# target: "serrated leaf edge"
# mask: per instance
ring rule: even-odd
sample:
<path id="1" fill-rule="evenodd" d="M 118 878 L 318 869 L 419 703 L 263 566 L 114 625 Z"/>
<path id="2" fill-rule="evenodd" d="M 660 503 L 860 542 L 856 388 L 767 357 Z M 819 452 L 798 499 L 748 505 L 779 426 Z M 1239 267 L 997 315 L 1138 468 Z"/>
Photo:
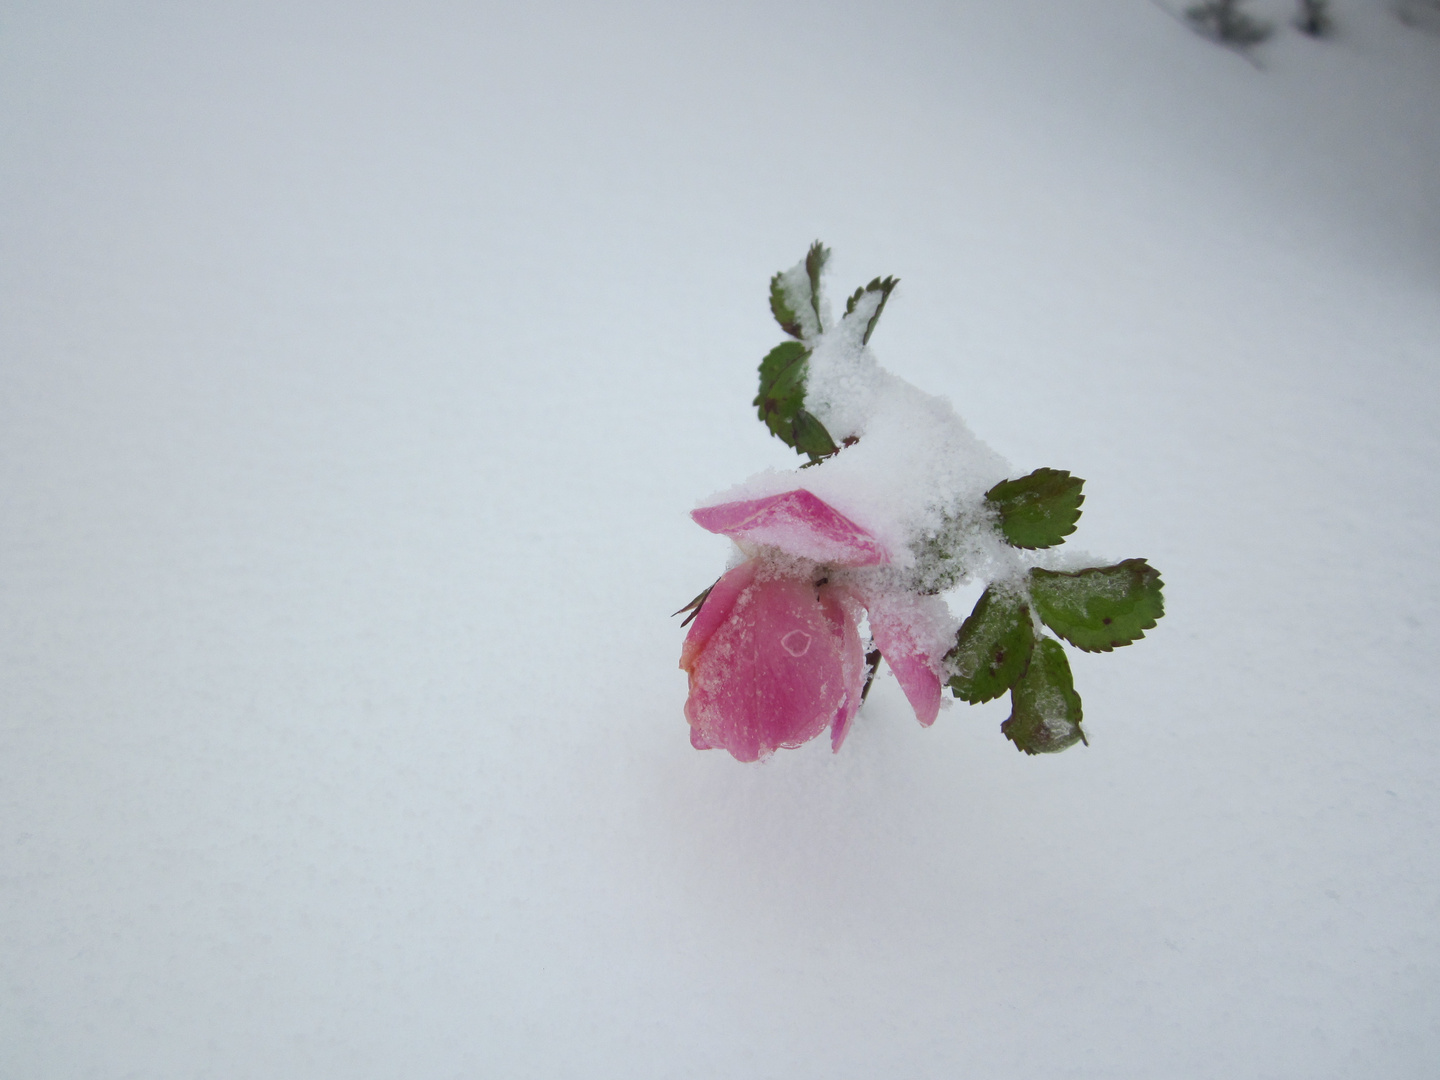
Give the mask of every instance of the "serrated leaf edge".
<path id="1" fill-rule="evenodd" d="M 956 686 L 956 681 L 964 676 L 958 672 L 945 682 L 954 697 L 971 704 L 981 704 L 998 699 L 1011 689 L 1025 674 L 1041 635 L 1036 628 L 1036 618 L 1027 597 L 1020 602 L 1021 616 L 1031 624 L 1031 634 L 1028 651 L 1013 680 L 986 697 L 970 697 Z M 961 647 L 961 642 L 966 630 L 978 616 L 981 606 L 987 602 L 997 602 L 994 597 L 999 596 L 993 584 L 986 588 L 957 632 L 955 644 L 945 655 L 945 663 L 951 665 L 955 663 L 951 658 Z"/>
<path id="2" fill-rule="evenodd" d="M 1030 569 L 1032 609 L 1048 629 L 1066 642 L 1083 652 L 1092 653 L 1109 653 L 1118 648 L 1131 645 L 1145 637 L 1145 631 L 1153 629 L 1164 615 L 1163 581 L 1158 571 L 1143 558 L 1132 558 L 1105 567 L 1089 567 L 1074 571 L 1058 571 L 1037 567 Z M 1135 637 L 1129 640 L 1113 642 L 1106 646 L 1087 646 L 1076 642 L 1060 628 L 1053 625 L 1046 620 L 1041 605 L 1034 600 L 1033 585 L 1037 573 L 1076 578 L 1089 574 L 1115 570 L 1129 563 L 1141 563 L 1154 577 L 1154 581 L 1160 592 L 1159 598 L 1160 610 L 1154 617 L 1140 626 Z"/>
<path id="3" fill-rule="evenodd" d="M 803 339 L 803 333 L 795 312 L 790 308 L 783 285 L 783 272 L 777 272 L 771 277 L 770 292 L 770 307 L 773 316 L 782 329 L 796 339 Z"/>
<path id="4" fill-rule="evenodd" d="M 875 292 L 881 293 L 880 301 L 867 323 L 861 342 L 862 346 L 867 344 L 889 299 L 890 295 L 899 284 L 899 279 L 890 276 L 883 279 L 876 277 L 869 284 L 857 288 L 847 301 L 845 315 L 847 317 L 854 313 L 860 299 L 868 293 Z"/>
<path id="5" fill-rule="evenodd" d="M 1069 692 L 1074 696 L 1077 715 L 1073 722 L 1080 742 L 1088 747 L 1088 738 L 1083 728 L 1083 701 L 1074 687 L 1073 672 L 1059 642 L 1045 635 L 1038 635 L 1032 650 L 1031 664 L 1027 664 L 1025 674 L 1021 676 L 1011 688 L 1011 714 L 1001 725 L 1002 734 L 1021 752 L 1029 756 L 1037 756 L 1048 753 L 1060 753 L 1074 745 L 1073 741 L 1053 750 L 1036 750 L 1022 746 L 1005 729 L 1014 720 L 1018 704 L 1015 699 L 1016 690 L 1030 670 L 1036 652 L 1040 652 L 1046 642 L 1055 644 L 1059 650 L 1057 654 L 1064 665 L 1064 671 L 1069 683 Z"/>
<path id="6" fill-rule="evenodd" d="M 985 493 L 985 500 L 997 509 L 996 527 L 1005 543 L 1019 550 L 1047 550 L 1065 543 L 1065 538 L 1076 532 L 1085 499 L 1084 491 L 1079 491 L 1074 507 L 1076 516 L 1067 529 L 1059 532 L 1056 539 L 1050 544 L 1023 544 L 1016 541 L 1007 534 L 1005 528 L 1007 519 L 1001 499 L 994 496 L 996 491 L 1007 484 L 1017 483 L 1035 476 L 1040 473 L 1051 473 L 1077 481 L 1077 489 L 1082 488 L 1086 480 L 1074 476 L 1067 470 L 1054 469 L 1049 467 L 1040 467 L 1023 476 L 1000 481 Z"/>
<path id="7" fill-rule="evenodd" d="M 823 334 L 825 329 L 821 309 L 821 276 L 830 256 L 830 250 L 818 239 L 812 243 L 806 256 L 805 263 L 806 272 L 810 282 L 811 302 L 817 324 Z"/>

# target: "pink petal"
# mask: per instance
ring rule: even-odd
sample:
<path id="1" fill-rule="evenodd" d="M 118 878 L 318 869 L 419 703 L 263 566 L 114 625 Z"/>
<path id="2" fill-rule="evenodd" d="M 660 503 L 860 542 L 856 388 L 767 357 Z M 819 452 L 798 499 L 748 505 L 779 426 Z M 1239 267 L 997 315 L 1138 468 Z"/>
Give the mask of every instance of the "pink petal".
<path id="1" fill-rule="evenodd" d="M 798 489 L 783 494 L 702 508 L 692 512 L 692 518 L 706 530 L 754 543 L 775 546 L 789 554 L 832 565 L 854 567 L 876 565 L 888 562 L 888 553 L 875 537 L 807 490 Z"/>
<path id="2" fill-rule="evenodd" d="M 778 748 L 798 746 L 815 737 L 847 708 L 852 682 L 848 669 L 860 645 L 852 623 L 837 602 L 822 603 L 808 579 L 767 578 L 750 581 L 729 607 L 722 622 L 707 635 L 690 667 L 690 693 L 686 708 L 694 746 L 723 747 L 740 761 L 755 761 Z"/>
<path id="3" fill-rule="evenodd" d="M 951 644 L 948 634 L 952 623 L 948 609 L 938 597 L 910 596 L 902 598 L 887 597 L 873 603 L 869 610 L 869 625 L 874 641 L 897 678 L 919 721 L 927 727 L 937 718 L 941 700 L 941 683 L 938 673 L 940 660 Z"/>
<path id="4" fill-rule="evenodd" d="M 711 589 L 691 624 L 682 649 L 680 667 L 688 672 L 692 670 L 696 659 L 710 638 L 728 617 L 741 593 L 752 583 L 759 565 L 751 560 L 726 572 Z"/>
<path id="5" fill-rule="evenodd" d="M 833 624 L 839 625 L 843 634 L 842 655 L 842 669 L 845 688 L 845 696 L 836 712 L 831 728 L 832 752 L 838 752 L 848 733 L 849 727 L 860 707 L 864 684 L 865 666 L 864 649 L 860 640 L 857 623 L 861 609 L 859 603 L 848 590 L 827 586 L 820 590 L 821 600 Z"/>

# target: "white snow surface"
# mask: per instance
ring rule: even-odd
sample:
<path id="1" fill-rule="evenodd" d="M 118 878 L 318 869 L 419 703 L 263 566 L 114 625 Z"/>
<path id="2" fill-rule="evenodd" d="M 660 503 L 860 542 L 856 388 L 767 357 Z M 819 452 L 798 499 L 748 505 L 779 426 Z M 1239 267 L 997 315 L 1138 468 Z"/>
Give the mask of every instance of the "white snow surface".
<path id="1" fill-rule="evenodd" d="M 1440 35 L 1401 22 L 1389 0 L 1334 0 L 1338 36 L 1316 43 L 1285 26 L 1292 5 L 1254 0 L 1280 27 L 1249 64 L 1142 0 L 830 4 L 114 4 L 21 0 L 0 10 L 0 1077 L 1430 1077 L 1440 1056 L 1440 728 L 1436 714 L 1440 427 Z M 754 419 L 755 365 L 780 338 L 766 308 L 767 277 L 821 237 L 837 287 L 900 277 L 871 343 L 895 376 L 946 401 L 1017 473 L 1047 465 L 1087 478 L 1085 512 L 1067 549 L 1148 558 L 1166 577 L 1167 617 L 1133 648 L 1071 658 L 1091 746 L 1027 759 L 1000 735 L 1006 703 L 953 707 L 922 731 L 892 678 L 880 679 L 838 756 L 823 739 L 754 767 L 689 747 L 675 610 L 719 574 L 730 546 L 688 520 L 695 496 L 797 460 Z"/>

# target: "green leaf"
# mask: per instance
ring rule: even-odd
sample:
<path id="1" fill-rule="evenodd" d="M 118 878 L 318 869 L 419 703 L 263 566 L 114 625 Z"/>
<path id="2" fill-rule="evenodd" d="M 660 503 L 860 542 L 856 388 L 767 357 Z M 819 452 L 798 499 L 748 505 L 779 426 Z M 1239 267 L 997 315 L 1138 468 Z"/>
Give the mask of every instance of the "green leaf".
<path id="1" fill-rule="evenodd" d="M 1139 640 L 1164 614 L 1161 577 L 1144 559 L 1129 559 L 1112 566 L 1065 572 L 1031 569 L 1031 600 L 1044 623 L 1062 637 L 1084 651 L 1104 652 Z"/>
<path id="2" fill-rule="evenodd" d="M 771 277 L 770 304 L 772 313 L 783 329 L 792 336 L 804 340 L 812 340 L 820 335 L 824 330 L 820 315 L 820 277 L 829 256 L 829 251 L 817 240 L 811 247 L 806 257 L 794 266 Z"/>
<path id="3" fill-rule="evenodd" d="M 1081 491 L 1084 481 L 1071 475 L 1068 471 L 1042 468 L 1018 479 L 1003 481 L 987 492 L 986 498 L 999 510 L 1001 531 L 1007 543 L 1015 547 L 1027 549 L 1047 548 L 1064 542 L 1064 538 L 1075 531 L 1084 497 Z"/>
<path id="4" fill-rule="evenodd" d="M 797 413 L 793 422 L 792 439 L 786 441 L 798 451 L 807 454 L 813 463 L 838 452 L 839 447 L 835 443 L 822 423 L 810 413 L 802 408 Z"/>
<path id="5" fill-rule="evenodd" d="M 774 434 L 782 438 L 795 414 L 803 405 L 809 350 L 802 343 L 793 341 L 779 344 L 763 359 L 759 367 L 759 392 L 753 403 L 758 409 L 759 418 L 769 426 Z"/>
<path id="6" fill-rule="evenodd" d="M 778 272 L 771 278 L 770 291 L 770 308 L 777 322 L 785 332 L 798 339 L 804 336 L 798 316 L 790 304 L 783 281 L 783 274 Z"/>
<path id="7" fill-rule="evenodd" d="M 955 647 L 946 655 L 946 661 L 959 672 L 948 681 L 954 696 L 972 703 L 980 703 L 999 697 L 1020 678 L 1029 662 L 1035 638 L 1029 608 L 1021 598 L 1009 593 L 999 593 L 992 587 L 986 590 L 959 631 Z"/>
<path id="8" fill-rule="evenodd" d="M 1081 728 L 1082 712 L 1080 696 L 1075 692 L 1069 664 L 1063 649 L 1055 640 L 1045 637 L 1039 641 L 1026 671 L 1011 691 L 1012 714 L 1001 726 L 1002 733 L 1022 751 L 1031 754 L 1059 752 L 1085 738 Z"/>
<path id="9" fill-rule="evenodd" d="M 864 287 L 860 288 L 848 299 L 845 314 L 847 318 L 854 313 L 861 299 L 868 293 L 880 293 L 879 301 L 870 316 L 862 338 L 862 345 L 867 344 L 891 293 L 898 284 L 898 279 L 891 277 L 881 279 L 877 277 Z"/>
<path id="10" fill-rule="evenodd" d="M 810 298 L 817 324 L 822 323 L 820 309 L 820 281 L 823 269 L 830 256 L 830 251 L 817 239 L 808 251 L 805 262 L 805 266 L 810 288 Z"/>
<path id="11" fill-rule="evenodd" d="M 803 407 L 809 350 L 797 340 L 778 345 L 762 361 L 759 368 L 759 393 L 753 402 L 757 407 L 759 417 L 774 435 L 799 452 L 809 455 L 813 461 L 836 452 L 838 448 L 821 422 Z"/>

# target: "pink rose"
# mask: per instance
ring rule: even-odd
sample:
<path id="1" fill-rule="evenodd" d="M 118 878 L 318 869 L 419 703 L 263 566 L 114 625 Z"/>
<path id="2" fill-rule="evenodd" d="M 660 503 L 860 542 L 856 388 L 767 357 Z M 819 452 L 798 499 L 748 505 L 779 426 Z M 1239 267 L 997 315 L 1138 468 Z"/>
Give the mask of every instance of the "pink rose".
<path id="1" fill-rule="evenodd" d="M 705 598 L 684 643 L 680 666 L 689 674 L 690 692 L 685 711 L 696 748 L 723 747 L 741 761 L 755 761 L 782 747 L 798 747 L 830 726 L 833 749 L 838 750 L 860 705 L 866 665 L 857 622 L 868 607 L 871 633 L 923 724 L 932 723 L 939 709 L 941 687 L 937 660 L 948 645 L 933 632 L 944 604 L 934 597 L 876 595 L 831 581 L 832 570 L 882 565 L 890 558 L 873 535 L 803 488 L 771 497 L 702 508 L 691 515 L 703 527 L 739 540 L 770 546 L 815 564 L 812 569 L 785 568 L 753 558 L 726 573 Z"/>

